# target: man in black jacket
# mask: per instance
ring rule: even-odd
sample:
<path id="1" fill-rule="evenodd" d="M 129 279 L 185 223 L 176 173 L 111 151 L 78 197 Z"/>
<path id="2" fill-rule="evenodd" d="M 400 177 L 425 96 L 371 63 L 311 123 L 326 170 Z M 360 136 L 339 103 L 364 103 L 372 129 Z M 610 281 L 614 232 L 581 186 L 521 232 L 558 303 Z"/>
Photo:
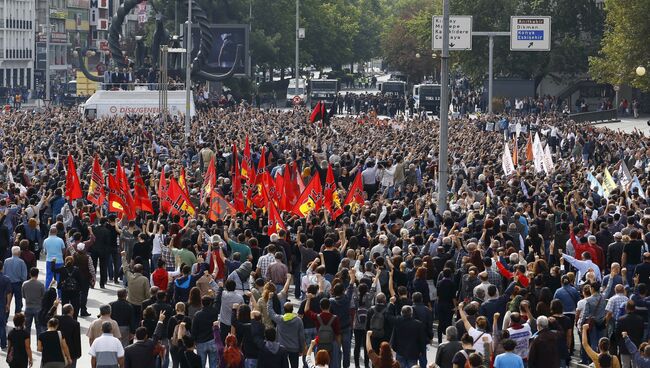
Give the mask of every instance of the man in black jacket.
<path id="1" fill-rule="evenodd" d="M 135 323 L 133 309 L 132 305 L 126 301 L 127 295 L 127 289 L 121 289 L 117 291 L 118 300 L 110 303 L 111 309 L 111 318 L 116 321 L 119 327 L 121 336 L 120 340 L 123 346 L 124 347 L 128 346 L 132 335 L 135 331 Z"/>
<path id="2" fill-rule="evenodd" d="M 213 323 L 218 320 L 219 312 L 220 311 L 213 306 L 213 299 L 207 295 L 201 298 L 202 305 L 202 309 L 195 314 L 192 321 L 191 331 L 191 335 L 195 340 L 197 352 L 201 358 L 202 366 L 205 367 L 207 361 L 209 361 L 209 368 L 215 368 L 217 365 L 217 352 L 213 332 Z"/>
<path id="3" fill-rule="evenodd" d="M 415 292 L 412 296 L 413 304 L 414 302 L 413 308 L 414 318 L 422 323 L 425 330 L 427 343 L 431 342 L 433 338 L 433 327 L 432 314 L 431 310 L 428 306 L 423 303 L 423 295 L 419 292 Z M 426 351 L 425 354 L 422 354 L 419 359 L 419 363 L 420 367 L 428 367 L 427 362 Z"/>
<path id="4" fill-rule="evenodd" d="M 623 316 L 619 317 L 616 323 L 614 338 L 618 345 L 622 366 L 630 366 L 629 362 L 634 358 L 627 349 L 621 333 L 625 332 L 636 346 L 640 346 L 643 341 L 644 325 L 644 319 L 639 314 L 635 313 L 635 309 L 636 309 L 634 301 L 628 300 L 625 306 L 626 312 Z"/>
<path id="5" fill-rule="evenodd" d="M 285 348 L 281 346 L 279 342 L 276 341 L 276 330 L 271 328 L 264 331 L 264 336 L 265 338 L 259 347 L 260 350 L 257 368 L 289 368 L 288 359 L 288 354 Z"/>
<path id="6" fill-rule="evenodd" d="M 93 235 L 95 236 L 95 242 L 91 250 L 91 255 L 93 263 L 95 266 L 99 265 L 100 275 L 100 288 L 104 288 L 107 281 L 108 263 L 112 249 L 110 244 L 111 238 L 111 234 L 107 227 L 108 220 L 104 216 L 100 220 L 100 225 L 96 226 L 92 228 Z"/>
<path id="7" fill-rule="evenodd" d="M 391 342 L 391 346 L 396 353 L 396 359 L 400 364 L 401 367 L 411 367 L 417 364 L 422 354 L 426 354 L 426 348 L 427 338 L 423 323 L 413 318 L 413 307 L 406 305 L 401 308 L 401 316 L 394 316 L 395 302 L 392 297 L 390 302 L 386 316 L 393 327 Z"/>
<path id="8" fill-rule="evenodd" d="M 159 315 L 159 320 L 154 331 L 153 339 L 149 339 L 147 335 L 147 329 L 144 327 L 139 327 L 135 332 L 135 339 L 133 343 L 125 348 L 124 364 L 124 368 L 136 368 L 155 367 L 156 359 L 158 354 L 157 349 L 157 344 L 163 332 L 163 328 L 165 317 L 165 315 L 162 311 Z"/>

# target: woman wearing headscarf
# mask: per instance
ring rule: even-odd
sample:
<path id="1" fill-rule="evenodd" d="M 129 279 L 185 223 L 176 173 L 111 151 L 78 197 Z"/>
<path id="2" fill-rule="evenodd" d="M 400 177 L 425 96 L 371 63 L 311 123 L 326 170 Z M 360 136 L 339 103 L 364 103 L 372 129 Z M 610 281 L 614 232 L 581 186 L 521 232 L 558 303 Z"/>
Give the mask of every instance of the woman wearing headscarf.
<path id="1" fill-rule="evenodd" d="M 250 291 L 250 277 L 252 270 L 252 265 L 250 261 L 246 261 L 241 264 L 238 269 L 230 273 L 227 279 L 235 282 L 236 286 L 235 290 L 239 295 L 244 296 L 245 292 Z"/>

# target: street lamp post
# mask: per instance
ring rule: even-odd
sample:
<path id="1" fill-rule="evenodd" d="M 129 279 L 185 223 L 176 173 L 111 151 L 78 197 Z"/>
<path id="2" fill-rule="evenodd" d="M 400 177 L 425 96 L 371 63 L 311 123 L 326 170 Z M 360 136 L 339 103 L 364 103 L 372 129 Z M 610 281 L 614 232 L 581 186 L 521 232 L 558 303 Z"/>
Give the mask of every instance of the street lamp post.
<path id="1" fill-rule="evenodd" d="M 189 140 L 190 133 L 191 115 L 191 101 L 192 97 L 191 86 L 191 61 L 192 39 L 192 0 L 188 0 L 188 9 L 187 32 L 187 36 L 186 43 L 187 47 L 186 54 L 186 79 L 185 83 L 186 93 L 186 101 L 185 122 L 184 131 L 185 143 L 187 144 Z"/>
<path id="2" fill-rule="evenodd" d="M 296 82 L 295 85 L 296 91 L 295 89 L 296 95 L 299 90 L 300 86 L 299 65 L 299 37 L 300 39 L 299 30 L 299 0 L 296 0 L 296 7 L 295 30 L 295 78 Z"/>
<path id="3" fill-rule="evenodd" d="M 45 85 L 46 91 L 45 104 L 47 108 L 51 99 L 50 72 L 50 35 L 51 31 L 50 27 L 50 3 L 51 2 L 47 1 L 46 22 L 45 34 L 46 42 L 46 58 L 45 65 L 46 63 L 45 74 Z"/>
<path id="4" fill-rule="evenodd" d="M 449 98 L 449 19 L 450 15 L 449 0 L 443 0 L 443 32 L 441 62 L 441 85 L 440 108 L 440 136 L 439 159 L 439 174 L 438 197 L 438 213 L 441 214 L 446 210 L 448 171 L 448 120 Z"/>

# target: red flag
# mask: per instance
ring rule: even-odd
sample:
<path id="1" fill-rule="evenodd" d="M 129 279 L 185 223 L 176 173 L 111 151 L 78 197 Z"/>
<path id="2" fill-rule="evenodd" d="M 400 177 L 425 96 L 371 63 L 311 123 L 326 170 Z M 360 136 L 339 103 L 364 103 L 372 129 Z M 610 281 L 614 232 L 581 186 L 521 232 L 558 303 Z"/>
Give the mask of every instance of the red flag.
<path id="1" fill-rule="evenodd" d="M 127 206 L 127 202 L 122 189 L 118 178 L 108 173 L 108 186 L 109 192 L 108 196 L 109 206 L 109 211 L 124 214 Z"/>
<path id="2" fill-rule="evenodd" d="M 297 200 L 300 193 L 297 182 L 294 180 L 296 176 L 294 166 L 293 168 L 294 163 L 293 162 L 284 166 L 283 177 L 284 192 L 282 198 L 283 206 L 280 206 L 280 210 L 286 211 L 290 211 Z"/>
<path id="3" fill-rule="evenodd" d="M 184 205 L 190 201 L 189 198 L 176 180 L 172 176 L 169 181 L 167 195 L 166 199 L 170 207 L 171 214 L 175 214 L 183 212 L 188 212 L 184 209 Z"/>
<path id="4" fill-rule="evenodd" d="M 184 167 L 181 167 L 180 175 L 179 176 L 178 183 L 180 187 L 183 191 L 187 200 L 182 206 L 182 210 L 191 216 L 194 216 L 196 212 L 195 208 L 190 199 L 189 200 L 190 196 L 187 184 L 186 176 L 185 172 Z"/>
<path id="5" fill-rule="evenodd" d="M 165 176 L 164 166 L 161 171 L 161 174 L 158 186 L 158 193 L 160 212 L 170 212 L 169 202 L 167 198 L 168 187 L 168 183 Z"/>
<path id="6" fill-rule="evenodd" d="M 332 219 L 336 219 L 343 211 L 338 193 L 336 189 L 337 188 L 331 164 L 329 164 L 325 183 L 324 192 L 324 205 L 331 215 Z"/>
<path id="7" fill-rule="evenodd" d="M 212 191 L 216 184 L 215 156 L 213 156 L 210 162 L 207 170 L 205 174 L 204 179 L 201 190 L 201 196 L 200 201 L 202 205 L 204 204 L 211 195 Z"/>
<path id="8" fill-rule="evenodd" d="M 258 163 L 257 169 L 255 173 L 255 180 L 254 182 L 256 186 L 258 186 L 262 184 L 262 183 L 263 178 L 262 177 L 263 173 L 267 172 L 266 167 L 266 155 L 265 148 L 266 147 L 262 146 L 261 151 L 261 155 L 260 159 Z"/>
<path id="9" fill-rule="evenodd" d="M 136 209 L 144 212 L 148 212 L 153 214 L 153 207 L 151 201 L 149 197 L 148 191 L 141 176 L 141 173 L 137 162 L 134 167 L 134 183 L 135 205 Z"/>
<path id="10" fill-rule="evenodd" d="M 323 206 L 323 201 L 322 186 L 320 180 L 320 176 L 318 170 L 312 178 L 310 182 L 300 196 L 293 208 L 292 212 L 298 216 L 305 217 L 313 211 L 317 211 Z"/>
<path id="11" fill-rule="evenodd" d="M 297 183 L 298 189 L 298 193 L 302 193 L 304 190 L 306 186 L 305 185 L 302 178 L 301 173 L 297 165 L 295 165 L 295 172 L 296 178 L 295 182 Z"/>
<path id="12" fill-rule="evenodd" d="M 243 160 L 241 164 L 241 174 L 243 178 L 247 179 L 248 182 L 251 183 L 255 181 L 255 170 L 252 162 L 250 145 L 248 135 L 246 138 L 243 156 Z"/>
<path id="13" fill-rule="evenodd" d="M 276 191 L 276 203 L 278 208 L 282 211 L 286 210 L 286 206 L 285 203 L 286 199 L 285 190 L 285 183 L 283 175 L 277 174 L 274 180 L 274 183 Z"/>
<path id="14" fill-rule="evenodd" d="M 218 219 L 222 219 L 227 215 L 235 216 L 237 210 L 227 201 L 223 197 L 213 190 L 211 194 L 210 200 L 210 204 L 209 219 L 212 221 L 217 221 Z"/>
<path id="15" fill-rule="evenodd" d="M 135 202 L 130 189 L 126 175 L 122 166 L 120 160 L 117 160 L 116 175 L 125 200 L 125 205 L 124 210 L 129 220 L 135 219 L 136 215 L 136 209 Z"/>
<path id="16" fill-rule="evenodd" d="M 278 210 L 273 202 L 271 201 L 268 207 L 268 224 L 267 233 L 270 237 L 273 233 L 278 233 L 282 229 L 286 230 L 286 227 L 284 223 Z"/>
<path id="17" fill-rule="evenodd" d="M 245 212 L 245 204 L 241 181 L 242 179 L 242 175 L 239 166 L 238 159 L 235 155 L 233 164 L 234 170 L 233 169 L 232 182 L 233 204 L 236 211 L 241 212 Z"/>
<path id="18" fill-rule="evenodd" d="M 96 155 L 93 164 L 93 169 L 88 191 L 87 200 L 92 203 L 99 207 L 102 205 L 105 199 L 104 180 L 102 171 L 101 166 Z"/>
<path id="19" fill-rule="evenodd" d="M 323 119 L 323 115 L 325 112 L 325 107 L 321 100 L 315 106 L 310 116 L 310 123 L 314 123 L 315 122 Z"/>
<path id="20" fill-rule="evenodd" d="M 66 182 L 65 191 L 65 195 L 69 200 L 73 200 L 77 199 L 82 198 L 83 195 L 79 179 L 72 156 L 69 153 L 67 157 Z"/>
<path id="21" fill-rule="evenodd" d="M 351 211 L 354 212 L 358 211 L 363 204 L 365 200 L 364 200 L 362 180 L 360 171 L 357 174 L 350 188 L 344 203 L 344 205 L 350 205 Z"/>

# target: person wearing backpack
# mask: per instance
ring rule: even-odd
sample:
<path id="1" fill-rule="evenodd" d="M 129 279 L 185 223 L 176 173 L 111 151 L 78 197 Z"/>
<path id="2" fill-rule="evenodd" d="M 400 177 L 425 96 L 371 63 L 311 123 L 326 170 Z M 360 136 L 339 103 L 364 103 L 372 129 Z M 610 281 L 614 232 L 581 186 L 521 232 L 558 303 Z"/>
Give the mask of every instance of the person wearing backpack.
<path id="1" fill-rule="evenodd" d="M 337 316 L 339 321 L 341 332 L 341 344 L 335 350 L 332 356 L 332 360 L 338 362 L 342 356 L 343 363 L 342 368 L 349 368 L 350 362 L 350 353 L 352 349 L 351 343 L 352 333 L 351 303 L 353 294 L 355 290 L 355 282 L 356 276 L 353 269 L 347 270 L 343 269 L 341 272 L 343 278 L 347 272 L 349 276 L 349 282 L 346 289 L 344 285 L 345 281 L 337 284 L 333 286 L 332 291 L 333 296 L 330 300 L 331 312 Z"/>
<path id="2" fill-rule="evenodd" d="M 334 350 L 341 344 L 341 335 L 340 322 L 338 317 L 330 312 L 330 299 L 325 298 L 321 299 L 320 304 L 321 312 L 318 314 L 310 310 L 310 301 L 313 297 L 312 293 L 307 295 L 308 302 L 305 305 L 305 315 L 316 323 L 317 333 L 316 337 L 318 350 L 326 350 L 331 358 Z M 340 362 L 335 359 L 331 359 L 330 362 L 329 368 L 340 368 Z"/>
<path id="3" fill-rule="evenodd" d="M 462 350 L 458 351 L 454 356 L 452 360 L 453 368 L 465 368 L 470 366 L 469 361 L 469 356 L 477 351 L 474 348 L 474 339 L 466 332 L 461 338 Z"/>
<path id="4" fill-rule="evenodd" d="M 74 307 L 75 315 L 74 317 L 76 320 L 79 309 L 80 296 L 81 275 L 78 268 L 74 264 L 74 258 L 70 256 L 66 257 L 64 266 L 57 268 L 56 265 L 56 259 L 52 258 L 50 265 L 50 269 L 53 275 L 59 275 L 60 279 L 58 285 L 58 289 L 61 295 L 61 304 L 70 304 Z"/>
<path id="5" fill-rule="evenodd" d="M 382 293 L 377 293 L 375 300 L 375 305 L 368 310 L 366 331 L 373 331 L 371 339 L 373 350 L 379 351 L 380 342 L 388 342 L 392 331 L 386 317 L 387 311 L 386 296 Z"/>
<path id="6" fill-rule="evenodd" d="M 376 293 L 377 289 L 379 289 L 379 272 L 377 272 L 370 288 L 366 282 L 360 282 L 353 299 L 356 311 L 353 321 L 353 329 L 355 342 L 354 353 L 355 368 L 359 368 L 361 351 L 363 348 L 364 358 L 364 366 L 369 367 L 369 359 L 367 350 L 365 348 L 365 343 L 368 320 L 368 313 L 372 306 Z"/>

